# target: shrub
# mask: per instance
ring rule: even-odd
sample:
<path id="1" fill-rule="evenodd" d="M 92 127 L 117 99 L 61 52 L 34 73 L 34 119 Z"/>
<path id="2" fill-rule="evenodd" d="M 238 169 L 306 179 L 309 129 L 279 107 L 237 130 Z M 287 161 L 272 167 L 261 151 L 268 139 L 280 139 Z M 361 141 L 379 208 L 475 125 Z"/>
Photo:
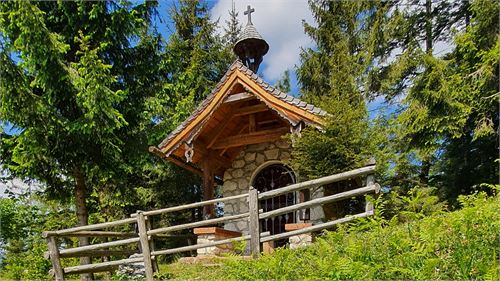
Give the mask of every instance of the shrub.
<path id="1" fill-rule="evenodd" d="M 339 227 L 336 231 L 326 232 L 310 247 L 295 250 L 285 249 L 278 249 L 271 255 L 264 255 L 257 260 L 247 261 L 236 259 L 229 259 L 217 272 L 215 279 L 233 280 L 367 280 L 416 279 L 420 280 L 481 279 L 498 280 L 499 275 L 498 256 L 497 252 L 500 235 L 500 210 L 499 197 L 489 197 L 484 193 L 459 198 L 464 209 L 453 212 L 437 211 L 421 218 L 421 208 L 416 209 L 417 215 L 410 216 L 411 220 L 401 220 L 397 217 L 387 221 L 381 215 L 360 220 L 353 224 Z M 208 270 L 198 268 L 194 276 L 192 271 L 188 277 L 184 276 L 180 270 L 172 277 L 183 279 L 203 278 Z M 408 210 L 404 216 L 410 215 Z"/>

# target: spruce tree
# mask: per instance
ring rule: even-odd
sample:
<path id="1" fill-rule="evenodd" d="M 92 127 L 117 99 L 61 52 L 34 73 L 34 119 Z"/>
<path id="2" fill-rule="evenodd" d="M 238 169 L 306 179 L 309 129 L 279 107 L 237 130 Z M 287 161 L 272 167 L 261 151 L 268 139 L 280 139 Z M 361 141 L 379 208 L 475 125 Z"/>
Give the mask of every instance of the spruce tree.
<path id="1" fill-rule="evenodd" d="M 231 10 L 228 11 L 229 15 L 229 20 L 225 21 L 226 25 L 224 28 L 225 33 L 223 37 L 226 45 L 230 46 L 231 49 L 234 45 L 235 45 L 239 38 L 242 29 L 242 25 L 240 23 L 238 19 L 238 14 L 240 14 L 236 11 L 234 1 L 232 1 L 232 6 Z"/>
<path id="2" fill-rule="evenodd" d="M 37 180 L 46 186 L 46 195 L 74 202 L 79 225 L 88 224 L 89 209 L 95 208 L 94 204 L 88 204 L 90 194 L 99 193 L 99 187 L 117 186 L 121 178 L 127 178 L 134 169 L 135 161 L 147 148 L 144 126 L 152 122 L 144 119 L 143 113 L 148 95 L 155 93 L 154 59 L 158 48 L 156 37 L 150 31 L 150 19 L 156 3 L 151 2 L 135 5 L 125 2 L 35 2 L 14 1 L 0 3 L 0 30 L 2 35 L 0 46 L 0 121 L 12 123 L 20 132 L 14 135 L 1 134 L 1 163 L 13 176 Z M 120 192 L 116 190 L 108 197 L 119 202 Z M 89 241 L 84 237 L 80 237 L 80 245 L 86 245 Z M 81 263 L 89 263 L 89 258 L 82 258 Z M 144 85 L 152 86 L 144 90 Z"/>
<path id="3" fill-rule="evenodd" d="M 294 165 L 302 177 L 313 178 L 322 176 L 357 167 L 364 164 L 366 158 L 370 157 L 370 143 L 368 139 L 368 117 L 365 104 L 364 75 L 371 65 L 376 55 L 381 51 L 375 43 L 381 40 L 380 28 L 385 20 L 387 11 L 390 7 L 390 3 L 373 1 L 310 1 L 309 4 L 317 25 L 304 23 L 305 31 L 316 43 L 316 47 L 304 50 L 301 54 L 301 64 L 297 71 L 301 92 L 301 98 L 326 110 L 330 114 L 326 118 L 327 122 L 323 133 L 313 129 L 306 129 L 296 141 L 293 153 Z"/>
<path id="4" fill-rule="evenodd" d="M 165 81 L 159 94 L 150 104 L 158 114 L 155 118 L 160 121 L 154 132 L 159 143 L 165 135 L 191 114 L 197 104 L 204 99 L 227 70 L 231 62 L 231 58 L 228 54 L 221 39 L 215 32 L 218 23 L 210 20 L 208 9 L 205 3 L 193 0 L 182 0 L 169 11 L 174 22 L 175 31 L 170 37 L 166 45 L 166 50 L 161 61 L 161 70 L 165 75 Z"/>

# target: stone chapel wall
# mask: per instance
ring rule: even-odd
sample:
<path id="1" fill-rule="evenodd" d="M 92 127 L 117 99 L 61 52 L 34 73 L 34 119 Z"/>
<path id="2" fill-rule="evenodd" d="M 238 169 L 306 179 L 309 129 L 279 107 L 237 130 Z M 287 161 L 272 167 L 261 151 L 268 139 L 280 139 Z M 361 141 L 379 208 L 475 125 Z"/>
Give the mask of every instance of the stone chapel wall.
<path id="1" fill-rule="evenodd" d="M 233 162 L 231 167 L 226 170 L 224 174 L 224 183 L 222 189 L 223 197 L 225 197 L 247 193 L 251 183 L 252 178 L 256 173 L 256 171 L 268 165 L 276 163 L 286 163 L 290 158 L 291 146 L 286 140 L 279 140 L 274 142 L 251 145 L 248 145 L 238 156 Z M 240 214 L 248 211 L 248 203 L 246 199 L 241 199 L 224 203 L 224 216 Z M 248 235 L 248 221 L 245 219 L 225 223 L 224 229 L 241 232 Z M 310 220 L 313 224 L 321 221 L 324 217 L 322 208 L 319 206 L 311 208 L 310 213 Z M 322 187 L 311 192 L 311 199 L 322 197 L 323 193 Z"/>
<path id="2" fill-rule="evenodd" d="M 284 140 L 279 140 L 275 142 L 248 145 L 238 156 L 233 162 L 231 167 L 227 169 L 224 175 L 223 196 L 225 197 L 247 193 L 253 176 L 257 169 L 265 163 L 271 163 L 284 162 L 290 158 L 290 144 Z M 225 216 L 248 212 L 248 204 L 246 199 L 241 199 L 224 203 L 224 214 Z M 245 218 L 244 220 L 235 221 L 226 223 L 224 228 L 228 230 L 237 231 L 248 234 L 248 223 Z"/>

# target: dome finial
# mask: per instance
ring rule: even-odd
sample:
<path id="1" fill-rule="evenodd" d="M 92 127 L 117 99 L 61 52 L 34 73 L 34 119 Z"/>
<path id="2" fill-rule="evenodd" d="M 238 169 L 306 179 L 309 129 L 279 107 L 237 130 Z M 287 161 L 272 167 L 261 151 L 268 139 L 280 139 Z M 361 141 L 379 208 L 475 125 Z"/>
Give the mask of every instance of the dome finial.
<path id="1" fill-rule="evenodd" d="M 244 11 L 244 15 L 248 15 L 248 21 L 239 39 L 236 43 L 233 49 L 234 53 L 238 56 L 243 63 L 255 73 L 257 73 L 259 66 L 263 59 L 263 57 L 268 51 L 269 47 L 268 43 L 264 40 L 253 25 L 251 18 L 251 13 L 256 12 L 249 4 L 246 11 Z"/>

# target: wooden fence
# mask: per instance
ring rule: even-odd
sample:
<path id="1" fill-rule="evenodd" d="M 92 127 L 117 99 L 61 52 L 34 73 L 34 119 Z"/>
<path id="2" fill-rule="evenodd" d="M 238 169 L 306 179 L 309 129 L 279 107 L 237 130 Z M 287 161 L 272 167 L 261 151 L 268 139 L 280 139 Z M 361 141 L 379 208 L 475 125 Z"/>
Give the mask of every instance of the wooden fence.
<path id="1" fill-rule="evenodd" d="M 252 187 L 244 194 L 173 207 L 149 211 L 139 211 L 128 218 L 116 221 L 71 228 L 57 231 L 47 231 L 42 234 L 48 241 L 48 257 L 51 261 L 56 280 L 64 280 L 65 275 L 100 272 L 113 270 L 121 265 L 140 262 L 144 263 L 146 278 L 149 281 L 153 280 L 154 260 L 157 256 L 184 252 L 241 241 L 249 240 L 252 256 L 256 257 L 261 251 L 261 243 L 282 239 L 301 234 L 314 232 L 329 228 L 337 224 L 372 215 L 374 211 L 371 203 L 366 203 L 365 212 L 300 229 L 278 234 L 261 233 L 258 220 L 274 217 L 295 211 L 346 199 L 370 193 L 376 193 L 380 192 L 380 186 L 375 183 L 373 174 L 376 166 L 372 165 L 357 169 L 268 191 L 260 193 Z M 175 231 L 184 230 L 242 219 L 248 219 L 249 235 L 221 240 L 205 244 L 200 244 L 168 249 L 156 250 L 153 243 L 154 238 Z M 249 212 L 183 224 L 151 229 L 151 217 L 157 215 L 194 208 L 217 203 L 244 199 L 248 199 Z M 314 199 L 293 205 L 265 212 L 259 209 L 259 200 L 263 200 L 292 192 L 319 187 L 327 184 L 361 176 L 366 176 L 366 186 L 332 195 Z M 123 238 L 119 240 L 72 248 L 60 249 L 58 238 L 65 237 L 80 237 L 78 236 Z M 61 258 L 80 257 L 89 257 L 125 256 L 128 258 L 91 264 L 68 267 L 63 268 L 61 264 Z M 135 224 L 137 232 L 125 232 L 107 231 L 102 229 L 131 224 Z M 111 250 L 109 248 L 126 245 L 139 245 L 138 250 L 129 249 Z M 127 256 L 134 253 L 138 254 L 131 258 Z"/>

